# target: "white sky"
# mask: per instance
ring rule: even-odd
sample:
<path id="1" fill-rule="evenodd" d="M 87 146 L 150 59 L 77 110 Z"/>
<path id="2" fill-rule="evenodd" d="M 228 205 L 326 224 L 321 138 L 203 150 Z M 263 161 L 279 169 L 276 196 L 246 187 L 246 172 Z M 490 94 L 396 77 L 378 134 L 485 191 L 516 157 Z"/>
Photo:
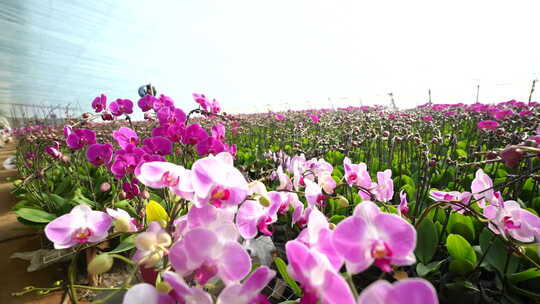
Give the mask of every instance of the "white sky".
<path id="1" fill-rule="evenodd" d="M 365 103 L 388 102 L 387 93 L 393 91 L 400 107 L 410 107 L 427 101 L 427 89 L 431 87 L 434 102 L 472 102 L 475 98 L 476 84 L 480 84 L 480 101 L 497 102 L 512 98 L 527 99 L 531 80 L 540 76 L 540 1 L 435 1 L 335 1 L 293 1 L 192 1 L 162 15 L 159 28 L 178 29 L 178 35 L 169 36 L 175 31 L 165 31 L 157 35 L 162 39 L 170 39 L 171 47 L 154 48 L 154 56 L 161 58 L 162 72 L 171 76 L 161 87 L 176 87 L 175 75 L 181 76 L 186 83 L 179 85 L 188 89 L 204 92 L 221 100 L 226 108 L 255 104 L 277 104 L 281 102 L 326 101 L 329 96 L 335 100 L 340 97 L 359 97 Z M 176 61 L 173 56 L 183 57 Z"/>
<path id="2" fill-rule="evenodd" d="M 433 101 L 441 103 L 475 102 L 476 84 L 480 84 L 480 102 L 498 102 L 513 98 L 527 100 L 532 79 L 540 77 L 540 0 L 489 1 L 479 0 L 428 1 L 418 0 L 384 1 L 318 0 L 218 0 L 167 0 L 150 2 L 139 0 L 113 0 L 99 6 L 107 6 L 103 17 L 95 22 L 93 31 L 87 25 L 83 34 L 72 33 L 67 39 L 76 46 L 77 68 L 68 60 L 55 60 L 53 52 L 45 62 L 66 62 L 60 81 L 55 80 L 61 93 L 63 80 L 78 74 L 86 66 L 84 79 L 100 76 L 93 84 L 81 84 L 77 99 L 85 103 L 103 91 L 112 99 L 120 97 L 136 99 L 136 87 L 151 80 L 160 92 L 171 96 L 183 106 L 192 105 L 190 98 L 192 92 L 199 92 L 218 99 L 226 111 L 241 111 L 266 110 L 269 103 L 275 110 L 287 103 L 306 108 L 308 99 L 312 106 L 331 105 L 328 101 L 357 104 L 388 103 L 387 92 L 393 92 L 400 108 L 411 107 L 426 102 L 428 87 L 432 90 Z M 59 8 L 66 7 L 62 2 L 53 2 L 46 20 L 63 20 Z M 109 62 L 91 65 L 89 59 L 106 57 Z M 67 22 L 75 28 L 80 17 Z M 540 92 L 536 92 L 535 99 L 540 101 Z M 47 72 L 51 68 L 44 64 L 43 69 Z"/>

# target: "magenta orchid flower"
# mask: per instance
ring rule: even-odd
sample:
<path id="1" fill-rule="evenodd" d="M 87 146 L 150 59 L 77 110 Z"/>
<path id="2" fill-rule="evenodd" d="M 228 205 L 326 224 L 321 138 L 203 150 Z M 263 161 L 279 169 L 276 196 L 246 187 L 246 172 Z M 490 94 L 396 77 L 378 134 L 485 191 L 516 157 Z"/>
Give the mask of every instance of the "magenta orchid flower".
<path id="1" fill-rule="evenodd" d="M 404 303 L 406 298 L 406 303 L 415 304 L 439 304 L 436 291 L 429 281 L 419 278 L 408 278 L 406 279 L 400 280 L 392 284 L 387 281 L 379 280 L 371 284 L 365 289 L 362 292 L 358 300 L 358 304 L 399 304 Z"/>
<path id="2" fill-rule="evenodd" d="M 194 94 L 192 94 L 195 101 L 200 105 L 203 110 L 208 111 L 211 109 L 211 103 L 208 99 L 204 94 L 192 93 Z"/>
<path id="3" fill-rule="evenodd" d="M 266 266 L 260 266 L 245 279 L 243 283 L 236 283 L 230 284 L 223 289 L 218 297 L 217 304 L 250 304 L 265 303 L 257 301 L 261 294 L 260 293 L 264 288 L 275 276 L 277 273 Z"/>
<path id="4" fill-rule="evenodd" d="M 154 102 L 158 99 L 154 96 L 148 94 L 139 99 L 139 100 L 137 103 L 140 109 L 144 112 L 146 112 L 154 108 L 153 107 Z"/>
<path id="5" fill-rule="evenodd" d="M 56 159 L 58 159 L 62 157 L 63 155 L 60 151 L 60 143 L 56 141 L 54 141 L 52 146 L 48 146 L 44 149 L 47 154 Z"/>
<path id="6" fill-rule="evenodd" d="M 106 109 L 107 105 L 106 103 L 107 99 L 106 95 L 102 94 L 101 95 L 95 98 L 92 103 L 92 108 L 96 111 L 94 112 L 99 113 Z"/>
<path id="7" fill-rule="evenodd" d="M 217 124 L 219 125 L 214 125 L 211 129 L 211 131 L 212 137 L 221 142 L 224 142 L 225 140 L 225 127 L 221 124 Z"/>
<path id="8" fill-rule="evenodd" d="M 116 101 L 112 102 L 109 106 L 109 110 L 113 116 L 120 116 L 124 114 L 132 114 L 133 112 L 133 103 L 131 100 L 125 99 L 117 99 Z"/>
<path id="9" fill-rule="evenodd" d="M 55 249 L 61 249 L 68 248 L 81 243 L 94 242 L 98 242 L 103 240 L 108 236 L 108 231 L 112 224 L 112 220 L 110 216 L 103 212 L 97 211 L 93 211 L 88 205 L 78 205 L 73 208 L 70 213 L 61 216 L 50 222 L 44 229 L 46 237 L 54 243 Z"/>
<path id="10" fill-rule="evenodd" d="M 159 98 L 155 100 L 154 99 L 153 107 L 154 111 L 158 112 L 161 109 L 167 107 L 169 108 L 174 107 L 174 101 L 171 97 L 161 94 L 160 94 Z"/>
<path id="11" fill-rule="evenodd" d="M 334 245 L 337 250 L 345 259 L 348 272 L 353 274 L 361 272 L 368 268 L 370 265 L 374 264 L 382 270 L 389 273 L 392 270 L 391 265 L 396 265 L 400 266 L 413 264 L 416 260 L 413 251 L 416 246 L 416 231 L 412 225 L 397 215 L 381 212 L 375 203 L 366 201 L 361 203 L 355 208 L 352 216 L 339 223 L 334 231 L 333 237 Z"/>
<path id="12" fill-rule="evenodd" d="M 128 199 L 132 199 L 140 195 L 141 194 L 140 189 L 138 185 L 138 181 L 136 178 L 132 178 L 131 181 L 124 181 L 122 185 L 123 192 L 120 194 L 124 197 Z"/>
<path id="13" fill-rule="evenodd" d="M 425 115 L 427 116 L 423 116 L 422 119 L 426 122 L 431 122 L 433 121 L 433 117 L 430 115 Z"/>
<path id="14" fill-rule="evenodd" d="M 219 102 L 215 99 L 213 99 L 210 105 L 210 112 L 213 114 L 219 114 L 221 111 L 221 107 Z"/>
<path id="15" fill-rule="evenodd" d="M 430 198 L 438 202 L 455 202 L 459 203 L 463 205 L 468 205 L 472 196 L 471 192 L 460 192 L 456 191 L 448 192 L 434 190 L 430 190 Z M 462 214 L 466 211 L 466 207 L 461 206 L 454 204 L 450 204 L 451 208 L 461 214 Z"/>
<path id="16" fill-rule="evenodd" d="M 320 119 L 318 115 L 312 114 L 307 115 L 309 116 L 312 122 L 312 123 L 317 124 L 320 122 Z"/>
<path id="17" fill-rule="evenodd" d="M 524 209 L 522 209 L 518 203 L 514 201 L 506 201 L 498 205 L 490 205 L 484 208 L 483 214 L 489 221 L 488 227 L 496 234 L 500 234 L 504 237 L 510 236 L 515 239 L 521 242 L 532 242 L 540 238 L 540 218 L 534 214 Z"/>
<path id="18" fill-rule="evenodd" d="M 215 138 L 210 136 L 208 136 L 203 140 L 197 143 L 197 153 L 201 156 L 210 154 L 214 154 L 215 155 L 219 153 L 224 152 L 227 150 L 225 145 L 222 142 Z"/>
<path id="19" fill-rule="evenodd" d="M 161 125 L 162 124 L 173 124 L 178 123 L 182 124 L 185 122 L 187 117 L 183 110 L 177 108 L 171 107 L 162 107 L 157 113 L 157 117 Z"/>
<path id="20" fill-rule="evenodd" d="M 122 127 L 118 129 L 119 130 L 113 132 L 113 137 L 121 148 L 125 150 L 128 145 L 132 145 L 137 146 L 139 143 L 139 138 L 136 132 L 133 130 L 129 128 L 125 127 Z"/>
<path id="21" fill-rule="evenodd" d="M 182 139 L 182 143 L 185 144 L 195 145 L 197 144 L 208 137 L 207 132 L 198 124 L 192 124 L 186 128 Z"/>
<path id="22" fill-rule="evenodd" d="M 231 154 L 227 152 L 223 152 L 214 156 L 212 155 L 202 159 L 197 160 L 192 167 L 192 183 L 195 194 L 195 204 L 200 207 L 204 204 L 209 203 L 217 207 L 221 207 L 237 205 L 243 202 L 247 195 L 248 191 L 248 185 L 244 177 L 240 171 L 233 166 L 233 158 Z"/>
<path id="23" fill-rule="evenodd" d="M 110 169 L 113 174 L 119 179 L 125 176 L 126 174 L 135 173 L 135 170 L 143 160 L 143 156 L 147 155 L 143 149 L 135 147 L 134 145 L 127 145 L 125 149 L 118 150 L 115 154 Z"/>
<path id="24" fill-rule="evenodd" d="M 181 142 L 184 137 L 186 128 L 184 124 L 182 123 L 174 123 L 176 124 L 167 125 L 163 125 L 165 126 L 159 128 L 155 128 L 152 133 L 152 136 L 161 136 L 166 137 L 172 141 L 175 142 Z M 160 132 L 155 132 L 154 134 L 154 130 L 158 130 L 159 129 L 163 130 Z"/>
<path id="25" fill-rule="evenodd" d="M 297 281 L 301 284 L 304 294 L 301 303 L 315 304 L 321 299 L 321 303 L 336 304 L 355 304 L 356 302 L 348 285 L 340 274 L 336 272 L 325 255 L 319 252 L 315 249 L 311 249 L 299 241 L 293 240 L 286 243 L 286 253 L 289 264 L 288 269 L 289 274 Z"/>
<path id="26" fill-rule="evenodd" d="M 143 150 L 149 154 L 168 155 L 172 153 L 172 146 L 173 146 L 172 142 L 168 139 L 164 137 L 158 136 L 154 137 L 149 137 L 144 139 L 143 142 Z"/>
<path id="27" fill-rule="evenodd" d="M 497 121 L 491 120 L 486 120 L 478 122 L 477 127 L 480 129 L 484 129 L 488 130 L 495 131 L 499 124 Z"/>
<path id="28" fill-rule="evenodd" d="M 66 143 L 71 149 L 75 150 L 79 150 L 88 145 L 96 144 L 96 134 L 94 131 L 87 129 L 74 129 L 68 128 L 63 130 L 65 134 L 68 134 L 66 138 Z"/>
<path id="29" fill-rule="evenodd" d="M 111 144 L 105 143 L 107 144 L 94 144 L 89 147 L 86 152 L 86 155 L 89 162 L 96 166 L 100 166 L 104 164 L 108 164 L 111 160 L 113 155 L 114 148 Z"/>

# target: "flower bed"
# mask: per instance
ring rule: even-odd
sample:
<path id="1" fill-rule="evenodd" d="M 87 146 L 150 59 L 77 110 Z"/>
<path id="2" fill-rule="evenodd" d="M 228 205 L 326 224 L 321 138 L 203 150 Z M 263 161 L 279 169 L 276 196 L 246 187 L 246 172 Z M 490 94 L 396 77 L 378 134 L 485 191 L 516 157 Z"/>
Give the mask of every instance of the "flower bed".
<path id="1" fill-rule="evenodd" d="M 123 303 L 405 303 L 472 303 L 500 301 L 511 303 L 540 300 L 538 243 L 540 236 L 540 193 L 539 186 L 540 126 L 539 103 L 510 101 L 493 105 L 425 105 L 407 111 L 391 111 L 382 107 L 368 107 L 243 115 L 222 114 L 219 103 L 201 94 L 192 95 L 199 107 L 185 114 L 170 97 L 146 95 L 136 103 L 145 114 L 145 122 L 132 122 L 133 102 L 122 98 L 108 104 L 105 94 L 91 102 L 96 114 L 88 114 L 66 126 L 30 126 L 13 131 L 18 138 L 17 165 L 22 179 L 15 182 L 19 202 L 14 209 L 22 223 L 42 227 L 53 248 L 70 252 L 72 262 L 65 280 L 54 287 L 29 288 L 27 292 L 67 289 L 73 302 L 77 302 L 79 290 L 100 288 L 77 284 L 78 261 L 86 251 L 88 275 L 97 276 L 110 270 L 114 262 L 127 264 L 126 280 L 119 286 L 104 286 L 114 292 L 97 296 L 103 302 L 124 291 Z"/>

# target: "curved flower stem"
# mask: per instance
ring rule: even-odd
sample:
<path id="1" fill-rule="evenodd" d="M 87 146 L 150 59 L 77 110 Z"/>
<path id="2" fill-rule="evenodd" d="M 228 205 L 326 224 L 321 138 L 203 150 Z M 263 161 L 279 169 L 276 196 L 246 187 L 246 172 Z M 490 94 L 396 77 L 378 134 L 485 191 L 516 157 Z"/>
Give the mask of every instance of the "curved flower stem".
<path id="1" fill-rule="evenodd" d="M 68 278 L 69 282 L 68 285 L 69 289 L 69 293 L 71 300 L 74 304 L 78 304 L 77 292 L 76 291 L 74 282 L 75 282 L 77 258 L 80 251 L 76 251 L 73 256 L 68 270 Z"/>
<path id="2" fill-rule="evenodd" d="M 121 260 L 128 264 L 133 265 L 137 265 L 137 263 L 121 255 L 117 254 L 109 254 L 110 256 Z"/>
<path id="3" fill-rule="evenodd" d="M 346 275 L 346 279 L 350 286 L 350 288 L 352 292 L 355 299 L 358 299 L 359 295 L 357 290 L 355 286 L 353 281 L 352 276 L 351 274 L 347 272 Z"/>
<path id="4" fill-rule="evenodd" d="M 423 213 L 421 214 L 418 220 L 417 222 L 416 220 L 415 228 L 418 228 L 423 219 L 426 217 L 433 208 L 446 204 L 446 202 L 440 202 L 433 204 L 428 207 L 424 209 Z"/>

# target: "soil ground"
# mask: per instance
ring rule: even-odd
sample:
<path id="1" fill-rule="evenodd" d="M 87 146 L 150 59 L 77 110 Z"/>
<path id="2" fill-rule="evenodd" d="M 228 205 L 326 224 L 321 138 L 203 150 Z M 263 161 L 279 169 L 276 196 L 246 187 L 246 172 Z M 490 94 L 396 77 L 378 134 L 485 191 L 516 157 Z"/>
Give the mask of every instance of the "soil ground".
<path id="1" fill-rule="evenodd" d="M 0 149 L 0 287 L 0 303 L 7 304 L 29 303 L 36 304 L 45 304 L 62 303 L 63 292 L 54 293 L 44 296 L 38 296 L 34 293 L 30 293 L 19 297 L 12 297 L 12 293 L 21 291 L 25 287 L 31 285 L 37 287 L 51 287 L 54 282 L 62 278 L 64 272 L 58 264 L 45 269 L 33 272 L 27 272 L 26 269 L 29 265 L 28 261 L 9 258 L 13 253 L 29 251 L 40 249 L 41 245 L 41 235 L 36 231 L 18 222 L 14 213 L 9 210 L 16 202 L 15 198 L 10 191 L 12 187 L 11 183 L 7 181 L 7 178 L 16 177 L 17 170 L 5 170 L 2 164 L 6 158 L 15 153 L 16 144 L 12 143 Z"/>

